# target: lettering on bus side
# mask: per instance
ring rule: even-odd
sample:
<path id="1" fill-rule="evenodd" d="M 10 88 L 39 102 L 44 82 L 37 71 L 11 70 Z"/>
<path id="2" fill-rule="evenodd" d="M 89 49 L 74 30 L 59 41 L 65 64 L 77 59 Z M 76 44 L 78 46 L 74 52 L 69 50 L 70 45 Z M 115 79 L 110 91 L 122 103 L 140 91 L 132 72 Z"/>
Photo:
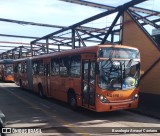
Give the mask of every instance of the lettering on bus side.
<path id="1" fill-rule="evenodd" d="M 107 97 L 123 97 L 123 94 L 107 94 Z"/>

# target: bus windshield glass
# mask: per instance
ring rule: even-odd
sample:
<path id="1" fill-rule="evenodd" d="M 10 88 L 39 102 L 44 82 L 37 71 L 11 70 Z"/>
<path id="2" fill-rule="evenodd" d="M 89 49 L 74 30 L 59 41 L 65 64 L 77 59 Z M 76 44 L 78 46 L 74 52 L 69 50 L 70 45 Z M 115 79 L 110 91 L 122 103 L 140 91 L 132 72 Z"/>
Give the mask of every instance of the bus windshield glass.
<path id="1" fill-rule="evenodd" d="M 12 65 L 8 64 L 5 65 L 6 73 L 8 75 L 13 73 L 13 69 Z"/>
<path id="2" fill-rule="evenodd" d="M 99 58 L 112 58 L 127 59 L 138 59 L 140 58 L 139 51 L 134 49 L 119 48 L 110 47 L 108 48 L 100 48 L 99 51 Z"/>
<path id="3" fill-rule="evenodd" d="M 140 67 L 140 63 L 139 61 L 127 60 L 115 60 L 109 59 L 107 60 L 101 60 L 97 63 L 99 63 L 99 74 L 98 83 L 100 88 L 106 90 L 124 90 L 133 89 L 137 87 L 139 83 Z"/>

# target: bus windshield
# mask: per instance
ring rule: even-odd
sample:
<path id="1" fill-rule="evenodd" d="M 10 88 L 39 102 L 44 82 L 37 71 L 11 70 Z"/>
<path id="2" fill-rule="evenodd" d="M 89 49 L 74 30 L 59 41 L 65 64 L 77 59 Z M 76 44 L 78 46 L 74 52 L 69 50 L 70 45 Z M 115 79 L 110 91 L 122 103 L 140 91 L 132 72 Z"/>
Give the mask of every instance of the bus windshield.
<path id="1" fill-rule="evenodd" d="M 140 67 L 140 62 L 138 61 L 133 61 L 133 59 L 127 60 L 116 60 L 109 59 L 105 60 L 101 60 L 97 63 L 99 63 L 99 74 L 98 83 L 100 88 L 106 90 L 124 90 L 136 88 L 139 83 Z"/>
<path id="2" fill-rule="evenodd" d="M 140 59 L 140 55 L 138 50 L 130 49 L 122 48 L 118 48 L 111 47 L 107 48 L 100 48 L 99 51 L 99 58 L 112 58 L 127 59 Z"/>
<path id="3" fill-rule="evenodd" d="M 13 69 L 12 65 L 7 64 L 5 66 L 7 76 L 8 75 L 13 73 Z"/>

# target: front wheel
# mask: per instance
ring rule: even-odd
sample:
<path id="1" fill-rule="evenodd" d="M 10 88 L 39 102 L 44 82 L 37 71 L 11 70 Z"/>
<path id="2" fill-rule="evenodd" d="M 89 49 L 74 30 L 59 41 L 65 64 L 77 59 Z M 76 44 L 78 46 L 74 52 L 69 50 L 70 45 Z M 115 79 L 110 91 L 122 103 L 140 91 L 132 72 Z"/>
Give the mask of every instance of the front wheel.
<path id="1" fill-rule="evenodd" d="M 71 93 L 70 95 L 69 93 L 69 106 L 70 106 L 72 110 L 76 110 L 77 108 L 77 103 L 75 94 Z"/>

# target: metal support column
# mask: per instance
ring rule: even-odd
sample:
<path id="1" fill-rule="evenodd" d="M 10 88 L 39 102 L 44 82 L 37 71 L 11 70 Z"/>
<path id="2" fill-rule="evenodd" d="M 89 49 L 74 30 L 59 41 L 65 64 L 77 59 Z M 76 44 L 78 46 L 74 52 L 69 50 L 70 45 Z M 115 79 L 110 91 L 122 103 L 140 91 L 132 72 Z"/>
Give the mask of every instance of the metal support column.
<path id="1" fill-rule="evenodd" d="M 81 44 L 80 40 L 78 40 L 79 46 L 79 48 L 81 48 Z"/>
<path id="2" fill-rule="evenodd" d="M 60 45 L 58 43 L 58 50 L 60 53 Z"/>
<path id="3" fill-rule="evenodd" d="M 22 48 L 21 46 L 19 50 L 19 54 L 18 58 L 21 58 L 22 56 Z"/>
<path id="4" fill-rule="evenodd" d="M 122 11 L 119 11 L 116 17 L 112 23 L 109 29 L 103 39 L 101 43 L 102 44 L 104 44 L 106 41 L 113 28 L 117 22 L 122 13 Z"/>
<path id="5" fill-rule="evenodd" d="M 73 27 L 72 32 L 72 49 L 75 49 L 75 29 Z"/>
<path id="6" fill-rule="evenodd" d="M 31 42 L 30 46 L 31 44 L 31 57 L 33 57 L 33 44 Z"/>
<path id="7" fill-rule="evenodd" d="M 114 31 L 112 31 L 111 34 L 111 43 L 114 43 Z"/>
<path id="8" fill-rule="evenodd" d="M 46 43 L 47 55 L 49 52 L 49 39 L 47 37 L 46 42 Z"/>

